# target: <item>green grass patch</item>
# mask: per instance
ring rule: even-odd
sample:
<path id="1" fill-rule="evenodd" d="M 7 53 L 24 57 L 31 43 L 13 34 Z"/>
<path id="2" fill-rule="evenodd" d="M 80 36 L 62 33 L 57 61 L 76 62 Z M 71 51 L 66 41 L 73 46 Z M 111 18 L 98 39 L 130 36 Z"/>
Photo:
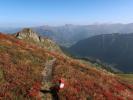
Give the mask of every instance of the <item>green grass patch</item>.
<path id="1" fill-rule="evenodd" d="M 2 69 L 0 67 L 0 83 L 4 82 L 4 74 Z"/>
<path id="2" fill-rule="evenodd" d="M 128 82 L 133 84 L 133 74 L 116 74 L 119 76 L 123 79 L 127 81 L 128 81 Z"/>

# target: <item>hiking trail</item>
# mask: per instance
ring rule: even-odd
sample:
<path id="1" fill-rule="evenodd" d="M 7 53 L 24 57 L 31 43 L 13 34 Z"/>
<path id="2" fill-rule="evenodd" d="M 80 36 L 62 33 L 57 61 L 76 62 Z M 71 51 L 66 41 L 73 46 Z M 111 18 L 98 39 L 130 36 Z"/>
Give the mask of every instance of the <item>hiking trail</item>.
<path id="1" fill-rule="evenodd" d="M 45 63 L 45 67 L 44 70 L 42 72 L 43 79 L 42 84 L 42 90 L 49 90 L 51 83 L 52 76 L 53 66 L 56 60 L 56 58 L 51 59 L 53 60 L 49 60 Z M 50 93 L 45 93 L 47 94 L 41 93 L 41 98 L 42 96 L 43 100 L 52 100 L 52 97 Z"/>

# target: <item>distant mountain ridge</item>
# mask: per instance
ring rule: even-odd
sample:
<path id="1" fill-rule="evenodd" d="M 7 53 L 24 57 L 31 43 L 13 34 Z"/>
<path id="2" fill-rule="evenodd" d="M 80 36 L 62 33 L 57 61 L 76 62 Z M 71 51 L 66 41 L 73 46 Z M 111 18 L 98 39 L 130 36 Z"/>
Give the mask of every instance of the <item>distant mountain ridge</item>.
<path id="1" fill-rule="evenodd" d="M 133 33 L 133 23 L 125 24 L 118 23 L 114 24 L 99 24 L 83 25 L 76 25 L 68 24 L 60 26 L 51 26 L 47 25 L 34 27 L 29 27 L 34 31 L 35 31 L 41 35 L 46 36 L 52 39 L 58 43 L 60 45 L 68 47 L 72 46 L 74 44 L 79 41 L 87 38 L 93 36 L 103 34 L 122 33 L 121 34 L 129 33 Z M 0 28 L 1 33 L 2 32 L 9 33 L 15 33 L 24 28 Z"/>
<path id="2" fill-rule="evenodd" d="M 99 59 L 104 62 L 106 62 L 113 65 L 116 68 L 124 72 L 133 72 L 133 61 L 132 63 L 133 55 L 133 33 L 127 34 L 121 34 L 115 33 L 117 34 L 106 34 L 94 36 L 84 40 L 82 40 L 77 43 L 69 48 L 70 52 L 75 55 L 83 57 L 89 57 L 97 59 Z"/>
<path id="3" fill-rule="evenodd" d="M 35 27 L 32 29 L 40 33 L 45 36 L 51 37 L 53 39 L 59 44 L 63 46 L 69 47 L 70 46 L 81 40 L 85 39 L 92 36 L 103 34 L 122 33 L 120 34 L 131 33 L 133 32 L 133 23 L 126 24 L 122 24 L 118 23 L 119 24 L 100 24 L 84 25 L 75 25 L 67 24 L 63 26 L 57 26 L 53 27 L 45 25 L 46 26 Z"/>

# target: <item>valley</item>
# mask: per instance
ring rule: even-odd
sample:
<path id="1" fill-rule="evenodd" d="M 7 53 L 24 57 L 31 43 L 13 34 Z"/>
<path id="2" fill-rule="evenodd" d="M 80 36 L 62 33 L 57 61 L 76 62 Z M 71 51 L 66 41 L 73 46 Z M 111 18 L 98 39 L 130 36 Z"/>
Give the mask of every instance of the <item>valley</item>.
<path id="1" fill-rule="evenodd" d="M 112 66 L 112 68 L 115 68 L 123 72 L 128 73 L 132 73 L 133 71 L 133 65 L 132 61 L 133 55 L 133 44 L 132 46 L 133 39 L 133 35 L 132 33 L 128 34 L 122 34 L 117 33 L 113 34 L 107 34 L 97 35 L 78 42 L 74 45 L 69 48 L 68 51 L 73 54 L 73 55 L 78 56 L 82 58 L 87 57 L 90 59 L 96 60 L 96 59 L 100 61 L 98 62 L 102 62 L 108 65 Z"/>

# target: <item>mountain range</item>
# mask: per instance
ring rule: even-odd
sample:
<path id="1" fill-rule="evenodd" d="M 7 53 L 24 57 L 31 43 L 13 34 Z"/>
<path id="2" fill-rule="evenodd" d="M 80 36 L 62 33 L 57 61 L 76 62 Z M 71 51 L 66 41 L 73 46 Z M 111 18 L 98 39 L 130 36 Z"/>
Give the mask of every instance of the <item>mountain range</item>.
<path id="1" fill-rule="evenodd" d="M 32 28 L 36 31 L 45 36 L 47 36 L 53 39 L 59 44 L 63 46 L 69 47 L 79 41 L 83 39 L 85 39 L 92 36 L 103 34 L 122 33 L 120 34 L 127 33 L 132 33 L 133 31 L 133 23 L 129 23 L 131 24 L 100 24 L 84 25 L 75 25 L 67 24 L 63 26 L 57 26 L 53 27 L 49 26 L 44 26 Z"/>
<path id="2" fill-rule="evenodd" d="M 76 25 L 68 24 L 60 26 L 51 26 L 47 25 L 34 27 L 31 27 L 32 29 L 41 35 L 46 36 L 52 39 L 58 43 L 58 44 L 62 46 L 69 47 L 76 43 L 77 42 L 83 39 L 85 39 L 92 36 L 103 34 L 122 33 L 120 34 L 127 33 L 132 33 L 133 31 L 133 23 L 125 24 L 117 23 L 115 24 L 100 24 L 84 25 Z M 15 33 L 23 28 L 0 28 L 1 32 L 10 33 Z"/>

